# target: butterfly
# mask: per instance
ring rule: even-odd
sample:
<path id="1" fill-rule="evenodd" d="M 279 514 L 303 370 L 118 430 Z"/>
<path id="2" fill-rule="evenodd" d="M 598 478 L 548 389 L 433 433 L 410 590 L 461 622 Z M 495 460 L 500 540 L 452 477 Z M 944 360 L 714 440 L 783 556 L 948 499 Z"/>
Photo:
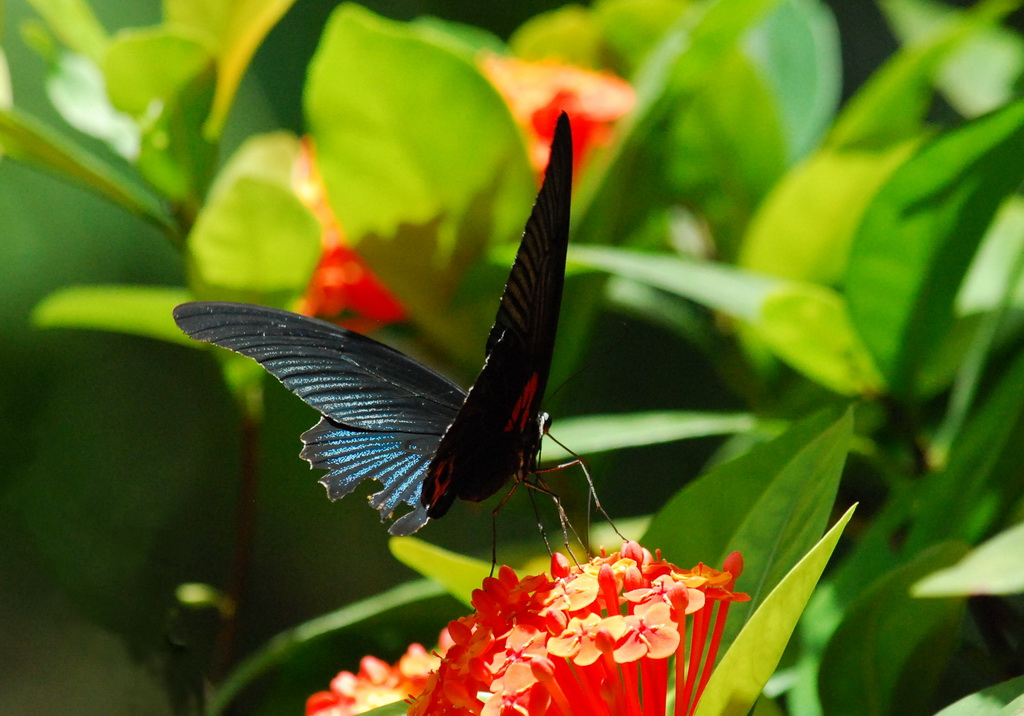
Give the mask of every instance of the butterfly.
<path id="1" fill-rule="evenodd" d="M 389 526 L 391 535 L 407 536 L 448 511 L 456 498 L 479 502 L 494 494 L 510 480 L 521 483 L 537 472 L 537 455 L 550 419 L 540 408 L 552 359 L 562 294 L 569 229 L 572 174 L 572 138 L 568 118 L 563 112 L 557 121 L 549 164 L 526 227 L 486 344 L 486 361 L 468 393 L 440 374 L 400 352 L 367 337 L 323 321 L 282 310 L 242 303 L 194 302 L 177 306 L 173 313 L 177 325 L 191 338 L 223 347 L 254 359 L 323 417 L 301 436 L 304 446 L 300 454 L 312 467 L 329 471 L 320 481 L 333 501 L 346 496 L 366 478 L 378 479 L 384 488 L 368 497 L 370 503 L 387 521 L 403 503 L 411 508 Z"/>

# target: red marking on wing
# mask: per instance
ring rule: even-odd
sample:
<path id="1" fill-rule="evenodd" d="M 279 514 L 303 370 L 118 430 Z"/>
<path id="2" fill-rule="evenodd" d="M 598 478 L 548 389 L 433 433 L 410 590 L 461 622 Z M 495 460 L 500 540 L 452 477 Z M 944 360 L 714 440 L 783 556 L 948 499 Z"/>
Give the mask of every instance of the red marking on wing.
<path id="1" fill-rule="evenodd" d="M 538 382 L 538 375 L 535 371 L 527 383 L 513 408 L 512 413 L 504 430 L 508 432 L 518 429 L 521 432 L 525 430 L 526 424 L 530 416 L 529 409 L 533 401 L 536 394 Z"/>
<path id="2" fill-rule="evenodd" d="M 433 489 L 428 507 L 434 507 L 447 491 L 452 481 L 452 472 L 453 460 L 449 458 L 439 463 L 430 477 L 433 483 Z"/>

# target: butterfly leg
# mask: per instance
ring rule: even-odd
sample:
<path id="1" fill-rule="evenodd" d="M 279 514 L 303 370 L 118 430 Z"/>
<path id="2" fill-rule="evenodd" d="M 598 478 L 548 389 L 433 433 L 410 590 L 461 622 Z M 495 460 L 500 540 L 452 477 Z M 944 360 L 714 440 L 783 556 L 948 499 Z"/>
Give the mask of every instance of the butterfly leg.
<path id="1" fill-rule="evenodd" d="M 573 460 L 548 468 L 537 471 L 540 472 L 549 472 L 564 469 L 575 465 L 579 465 L 583 471 L 588 484 L 590 495 L 593 497 L 594 505 L 607 521 L 617 535 L 625 541 L 626 537 L 620 532 L 615 524 L 601 504 L 594 485 L 589 469 L 589 465 L 584 457 L 576 453 L 556 439 L 553 435 L 547 433 L 548 437 L 572 456 Z"/>
<path id="2" fill-rule="evenodd" d="M 534 472 L 534 481 L 523 480 L 523 484 L 531 489 L 546 495 L 552 499 L 559 514 L 561 529 L 563 536 L 563 543 L 569 555 L 579 567 L 579 563 L 571 549 L 569 535 L 570 531 L 589 556 L 590 554 L 589 546 L 582 540 L 569 519 L 558 496 L 543 480 L 537 472 Z"/>

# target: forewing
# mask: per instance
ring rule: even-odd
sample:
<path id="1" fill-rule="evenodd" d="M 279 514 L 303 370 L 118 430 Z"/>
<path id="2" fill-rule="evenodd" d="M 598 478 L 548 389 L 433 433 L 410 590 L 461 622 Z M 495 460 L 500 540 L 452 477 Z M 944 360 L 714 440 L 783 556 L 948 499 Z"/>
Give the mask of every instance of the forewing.
<path id="1" fill-rule="evenodd" d="M 441 434 L 452 421 L 465 396 L 464 391 L 446 378 L 411 358 L 374 340 L 323 321 L 280 310 L 247 304 L 215 302 L 196 302 L 179 305 L 174 311 L 175 321 L 186 334 L 197 340 L 212 343 L 254 359 L 304 401 L 326 417 L 347 427 L 365 430 Z"/>
<path id="2" fill-rule="evenodd" d="M 529 218 L 487 342 L 487 353 L 491 352 L 504 332 L 509 331 L 542 374 L 545 384 L 553 350 L 563 289 L 566 255 L 569 236 L 572 173 L 572 139 L 568 118 L 563 112 L 557 122 L 549 161 L 542 186 Z"/>
<path id="3" fill-rule="evenodd" d="M 442 439 L 424 477 L 421 501 L 433 518 L 445 514 L 456 497 L 471 500 L 485 500 L 511 478 L 533 468 L 540 433 L 540 405 L 548 378 L 562 295 L 569 228 L 572 173 L 572 137 L 567 116 L 563 112 L 558 121 L 545 178 L 528 221 L 487 344 L 487 359 L 464 403 Z"/>

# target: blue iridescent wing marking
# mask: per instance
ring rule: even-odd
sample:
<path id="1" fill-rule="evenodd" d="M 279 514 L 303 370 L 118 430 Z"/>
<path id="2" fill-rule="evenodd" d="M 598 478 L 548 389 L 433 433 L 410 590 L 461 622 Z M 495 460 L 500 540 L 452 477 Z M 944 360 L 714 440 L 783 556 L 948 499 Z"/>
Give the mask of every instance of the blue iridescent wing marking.
<path id="1" fill-rule="evenodd" d="M 329 470 L 321 481 L 333 501 L 347 495 L 362 481 L 369 478 L 380 480 L 384 489 L 370 496 L 370 503 L 386 521 L 402 503 L 414 508 L 392 523 L 389 532 L 398 535 L 409 535 L 427 523 L 426 508 L 420 504 L 421 485 L 427 466 L 445 430 L 452 423 L 466 393 L 449 380 L 411 358 L 369 338 L 325 322 L 288 312 L 254 305 L 217 302 L 200 302 L 178 305 L 173 314 L 178 325 L 189 337 L 226 348 L 254 359 L 324 417 L 301 437 L 305 445 L 300 455 L 315 468 Z"/>
<path id="2" fill-rule="evenodd" d="M 368 478 L 380 479 L 385 488 L 369 497 L 369 502 L 386 520 L 402 502 L 414 508 L 393 523 L 388 531 L 399 537 L 413 533 L 427 522 L 426 508 L 420 504 L 421 485 L 426 468 L 440 441 L 440 435 L 358 430 L 350 429 L 324 417 L 319 423 L 301 435 L 304 447 L 299 456 L 309 461 L 312 467 L 329 471 L 318 481 L 324 485 L 331 500 L 339 500 L 354 490 L 359 483 Z"/>

